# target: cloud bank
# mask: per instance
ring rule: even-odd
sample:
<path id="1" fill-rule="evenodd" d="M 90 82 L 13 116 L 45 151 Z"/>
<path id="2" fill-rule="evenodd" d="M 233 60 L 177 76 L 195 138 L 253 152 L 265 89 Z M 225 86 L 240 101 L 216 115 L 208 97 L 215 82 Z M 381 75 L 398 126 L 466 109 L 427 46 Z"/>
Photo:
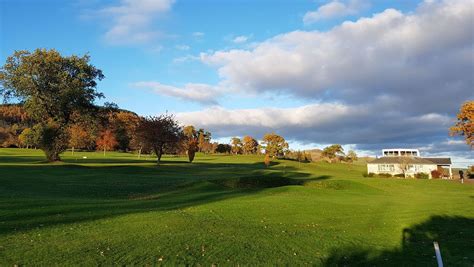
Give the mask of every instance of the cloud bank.
<path id="1" fill-rule="evenodd" d="M 414 12 L 406 13 L 392 9 L 353 21 L 347 21 L 327 31 L 295 31 L 281 34 L 245 49 L 223 50 L 200 54 L 201 61 L 216 69 L 221 79 L 219 83 L 238 91 L 257 95 L 283 93 L 315 104 L 290 109 L 268 108 L 233 110 L 222 108 L 213 108 L 197 112 L 179 113 L 179 120 L 212 129 L 220 136 L 242 135 L 248 133 L 258 136 L 267 131 L 276 131 L 293 140 L 300 140 L 311 143 L 332 143 L 355 144 L 362 148 L 377 149 L 384 146 L 427 146 L 446 141 L 448 137 L 448 128 L 463 101 L 474 99 L 474 11 L 471 0 L 424 1 Z M 443 144 L 445 148 L 462 149 L 452 144 Z"/>

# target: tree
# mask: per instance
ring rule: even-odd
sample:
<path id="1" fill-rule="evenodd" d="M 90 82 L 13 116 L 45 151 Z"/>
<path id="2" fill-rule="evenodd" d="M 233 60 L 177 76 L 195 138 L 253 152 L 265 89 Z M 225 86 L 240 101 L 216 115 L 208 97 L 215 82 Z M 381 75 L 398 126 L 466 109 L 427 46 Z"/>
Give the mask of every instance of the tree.
<path id="1" fill-rule="evenodd" d="M 357 161 L 358 157 L 355 151 L 353 150 L 349 150 L 347 154 L 346 159 L 347 161 L 353 163 L 351 162 Z"/>
<path id="2" fill-rule="evenodd" d="M 247 135 L 243 137 L 243 147 L 242 145 L 243 153 L 246 154 L 256 154 L 259 146 L 258 141 L 252 137 Z"/>
<path id="3" fill-rule="evenodd" d="M 198 135 L 198 147 L 200 152 L 210 152 L 210 148 L 211 148 L 210 144 L 211 138 L 211 133 L 208 131 L 203 130 L 205 129 L 199 129 L 197 133 Z"/>
<path id="4" fill-rule="evenodd" d="M 74 124 L 69 127 L 69 146 L 71 147 L 72 151 L 72 155 L 74 155 L 74 152 L 75 148 L 82 149 L 88 147 L 94 141 L 93 138 L 90 133 L 89 133 L 81 126 L 77 124 Z"/>
<path id="5" fill-rule="evenodd" d="M 240 139 L 241 138 L 235 137 L 234 136 L 231 140 L 231 146 L 232 146 L 231 150 L 233 154 L 242 154 L 242 143 Z"/>
<path id="6" fill-rule="evenodd" d="M 413 166 L 411 163 L 411 161 L 410 157 L 404 156 L 397 158 L 399 159 L 399 163 L 398 165 L 399 169 L 402 173 L 405 179 L 406 177 L 407 179 L 407 174 Z"/>
<path id="7" fill-rule="evenodd" d="M 322 155 L 332 160 L 333 159 L 340 155 L 344 155 L 344 151 L 341 145 L 337 144 L 334 144 L 323 149 Z"/>
<path id="8" fill-rule="evenodd" d="M 191 163 L 194 159 L 196 151 L 198 151 L 199 147 L 198 146 L 198 134 L 194 127 L 195 126 L 190 125 L 185 127 L 184 127 L 183 131 L 184 139 L 184 146 L 187 152 L 188 158 Z"/>
<path id="9" fill-rule="evenodd" d="M 26 51 L 15 51 L 13 55 L 7 58 L 5 65 L 0 69 L 0 94 L 6 99 L 18 99 L 24 102 L 26 110 L 31 117 L 42 124 L 42 133 L 46 134 L 40 143 L 40 147 L 45 153 L 48 161 L 60 161 L 59 154 L 67 149 L 67 128 L 72 122 L 73 114 L 93 113 L 96 108 L 94 104 L 95 99 L 103 97 L 103 94 L 96 91 L 96 80 L 102 80 L 104 76 L 101 70 L 88 63 L 91 58 L 87 55 L 80 57 L 74 55 L 67 57 L 63 56 L 56 50 L 37 49 L 33 53 Z"/>
<path id="10" fill-rule="evenodd" d="M 31 147 L 35 147 L 38 145 L 40 137 L 38 136 L 38 132 L 31 128 L 25 128 L 19 136 L 18 138 L 21 145 L 27 148 Z"/>
<path id="11" fill-rule="evenodd" d="M 4 129 L 0 128 L 0 145 L 3 144 L 8 137 L 8 134 Z"/>
<path id="12" fill-rule="evenodd" d="M 271 158 L 269 153 L 266 153 L 264 157 L 264 163 L 266 167 L 269 167 L 271 163 Z"/>
<path id="13" fill-rule="evenodd" d="M 157 163 L 160 163 L 162 156 L 167 148 L 169 149 L 177 146 L 180 140 L 182 135 L 181 128 L 178 123 L 175 119 L 173 115 L 165 114 L 157 117 L 153 117 L 153 116 L 142 118 L 139 123 L 136 130 L 137 139 L 145 146 L 150 147 L 155 153 L 157 157 Z"/>
<path id="14" fill-rule="evenodd" d="M 134 113 L 126 111 L 118 111 L 116 112 L 110 112 L 108 119 L 108 127 L 114 130 L 117 140 L 118 144 L 118 149 L 122 151 L 127 151 L 132 148 L 138 143 L 134 140 L 135 136 L 135 131 L 140 121 L 140 117 Z"/>
<path id="15" fill-rule="evenodd" d="M 219 153 L 226 153 L 226 154 L 231 152 L 232 151 L 232 147 L 230 145 L 226 144 L 218 144 L 216 148 L 216 152 Z"/>
<path id="16" fill-rule="evenodd" d="M 288 144 L 283 137 L 280 136 L 274 133 L 269 133 L 271 134 L 265 134 L 263 138 L 263 142 L 265 149 L 265 154 L 269 154 L 270 157 L 272 157 L 279 156 L 277 157 L 283 156 L 288 148 Z"/>
<path id="17" fill-rule="evenodd" d="M 461 108 L 459 113 L 457 115 L 457 121 L 454 126 L 450 128 L 450 135 L 453 136 L 457 135 L 464 136 L 466 143 L 472 148 L 474 148 L 474 101 L 471 100 L 464 103 Z"/>
<path id="18" fill-rule="evenodd" d="M 112 150 L 118 143 L 113 132 L 109 129 L 107 129 L 101 133 L 99 138 L 97 139 L 96 144 L 98 149 L 103 150 L 104 156 L 105 156 L 106 151 Z"/>

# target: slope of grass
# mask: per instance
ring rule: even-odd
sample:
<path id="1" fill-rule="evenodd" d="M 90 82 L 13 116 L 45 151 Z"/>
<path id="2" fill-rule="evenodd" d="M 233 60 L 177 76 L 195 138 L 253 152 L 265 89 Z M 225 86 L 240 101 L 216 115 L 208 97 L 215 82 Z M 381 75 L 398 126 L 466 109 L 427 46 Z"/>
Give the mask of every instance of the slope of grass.
<path id="1" fill-rule="evenodd" d="M 263 165 L 261 156 L 216 156 L 198 155 L 194 163 L 187 163 L 184 158 L 166 157 L 158 167 L 152 158 L 138 159 L 136 155 L 110 152 L 104 157 L 101 153 L 85 152 L 63 154 L 64 163 L 47 164 L 40 150 L 0 149 L 0 265 L 26 264 L 35 265 L 159 264 L 222 265 L 252 264 L 305 265 L 436 265 L 432 241 L 439 241 L 446 265 L 472 266 L 474 262 L 474 186 L 441 180 L 418 180 L 363 178 L 364 165 L 299 163 L 292 161 L 276 161 L 269 169 Z"/>

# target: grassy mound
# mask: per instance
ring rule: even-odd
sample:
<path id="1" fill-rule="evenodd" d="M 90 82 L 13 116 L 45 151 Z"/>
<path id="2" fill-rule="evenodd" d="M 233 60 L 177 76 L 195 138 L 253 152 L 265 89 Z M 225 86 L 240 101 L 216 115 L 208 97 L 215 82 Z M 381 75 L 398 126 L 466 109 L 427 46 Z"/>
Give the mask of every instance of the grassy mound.
<path id="1" fill-rule="evenodd" d="M 281 176 L 277 174 L 273 174 L 269 175 L 257 175 L 240 177 L 215 179 L 211 180 L 210 181 L 216 184 L 229 188 L 237 189 L 240 188 L 250 189 L 254 188 L 255 189 L 270 188 L 286 186 L 293 185 L 302 185 L 304 182 L 300 180 L 290 178 Z"/>

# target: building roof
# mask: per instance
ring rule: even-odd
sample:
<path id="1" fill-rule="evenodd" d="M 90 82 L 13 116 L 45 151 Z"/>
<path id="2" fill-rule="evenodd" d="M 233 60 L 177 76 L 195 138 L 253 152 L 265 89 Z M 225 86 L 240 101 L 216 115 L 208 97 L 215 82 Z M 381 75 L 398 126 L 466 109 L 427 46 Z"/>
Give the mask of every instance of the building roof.
<path id="1" fill-rule="evenodd" d="M 404 162 L 402 161 L 406 161 L 406 163 L 410 164 L 431 165 L 450 165 L 451 163 L 451 159 L 449 158 L 431 158 L 409 157 L 381 157 L 370 162 L 367 164 L 399 164 Z"/>
<path id="2" fill-rule="evenodd" d="M 439 165 L 450 165 L 452 164 L 451 159 L 452 158 L 423 158 L 430 161 L 431 161 L 436 164 Z"/>

